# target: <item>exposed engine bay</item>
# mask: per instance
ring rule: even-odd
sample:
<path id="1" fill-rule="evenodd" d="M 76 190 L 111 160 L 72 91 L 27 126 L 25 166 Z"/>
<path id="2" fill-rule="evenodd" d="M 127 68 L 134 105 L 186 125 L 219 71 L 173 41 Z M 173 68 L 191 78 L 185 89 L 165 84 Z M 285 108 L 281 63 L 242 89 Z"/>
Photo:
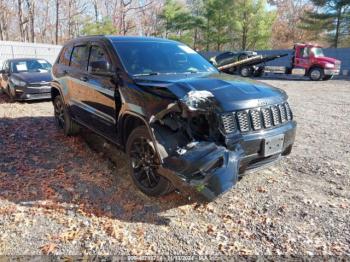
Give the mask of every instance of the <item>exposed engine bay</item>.
<path id="1" fill-rule="evenodd" d="M 167 108 L 151 118 L 151 126 L 155 136 L 159 153 L 164 167 L 174 172 L 191 187 L 195 187 L 202 194 L 209 199 L 213 199 L 230 188 L 235 185 L 238 179 L 239 167 L 239 161 L 244 152 L 239 143 L 231 150 L 226 149 L 225 138 L 222 132 L 222 127 L 218 115 L 218 107 L 213 95 L 207 91 L 191 91 L 182 99 L 169 105 Z"/>

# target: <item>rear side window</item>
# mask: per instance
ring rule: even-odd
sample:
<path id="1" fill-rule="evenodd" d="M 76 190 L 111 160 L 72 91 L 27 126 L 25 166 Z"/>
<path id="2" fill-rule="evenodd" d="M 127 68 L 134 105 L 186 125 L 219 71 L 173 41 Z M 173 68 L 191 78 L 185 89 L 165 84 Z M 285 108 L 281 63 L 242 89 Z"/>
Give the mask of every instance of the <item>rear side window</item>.
<path id="1" fill-rule="evenodd" d="M 87 69 L 88 57 L 89 56 L 88 49 L 86 45 L 81 45 L 83 46 L 75 46 L 73 49 L 72 55 L 71 56 L 70 65 L 71 67 L 80 69 L 85 70 Z"/>
<path id="2" fill-rule="evenodd" d="M 63 50 L 59 59 L 59 63 L 64 65 L 69 66 L 70 59 L 72 50 L 72 47 L 65 47 Z"/>

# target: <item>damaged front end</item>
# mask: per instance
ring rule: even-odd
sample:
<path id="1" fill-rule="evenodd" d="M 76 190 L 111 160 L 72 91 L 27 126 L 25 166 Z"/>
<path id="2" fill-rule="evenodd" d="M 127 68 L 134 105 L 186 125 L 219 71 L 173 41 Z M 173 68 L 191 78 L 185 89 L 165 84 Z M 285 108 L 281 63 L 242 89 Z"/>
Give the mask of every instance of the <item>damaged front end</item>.
<path id="1" fill-rule="evenodd" d="M 195 189 L 209 200 L 212 200 L 234 186 L 238 180 L 240 161 L 244 153 L 239 141 L 241 137 L 238 133 L 234 140 L 236 143 L 230 143 L 229 147 L 222 130 L 222 124 L 219 116 L 220 108 L 212 93 L 208 91 L 190 91 L 183 98 L 168 105 L 166 109 L 151 117 L 150 121 L 150 125 L 153 132 L 158 152 L 161 159 L 162 165 L 159 170 L 160 173 L 171 181 L 178 190 L 190 192 Z"/>

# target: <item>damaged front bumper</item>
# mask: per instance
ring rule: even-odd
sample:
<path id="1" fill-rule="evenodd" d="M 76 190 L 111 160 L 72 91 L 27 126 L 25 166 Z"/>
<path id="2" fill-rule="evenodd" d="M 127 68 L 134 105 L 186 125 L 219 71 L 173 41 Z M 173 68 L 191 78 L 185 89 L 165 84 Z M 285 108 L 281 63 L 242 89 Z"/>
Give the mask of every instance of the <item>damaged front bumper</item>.
<path id="1" fill-rule="evenodd" d="M 280 156 L 288 155 L 291 151 L 292 146 L 294 142 L 296 130 L 296 121 L 291 121 L 277 128 L 259 133 L 255 133 L 241 136 L 240 140 L 233 143 L 226 147 L 218 145 L 213 142 L 197 142 L 188 144 L 176 153 L 163 159 L 163 166 L 160 168 L 159 173 L 169 179 L 179 191 L 190 194 L 194 189 L 206 198 L 211 201 L 231 188 L 235 186 L 241 174 L 248 170 L 260 168 L 273 162 L 280 158 Z M 274 136 L 280 134 L 284 134 L 284 142 L 282 151 L 277 154 L 266 157 L 262 155 L 264 139 Z"/>

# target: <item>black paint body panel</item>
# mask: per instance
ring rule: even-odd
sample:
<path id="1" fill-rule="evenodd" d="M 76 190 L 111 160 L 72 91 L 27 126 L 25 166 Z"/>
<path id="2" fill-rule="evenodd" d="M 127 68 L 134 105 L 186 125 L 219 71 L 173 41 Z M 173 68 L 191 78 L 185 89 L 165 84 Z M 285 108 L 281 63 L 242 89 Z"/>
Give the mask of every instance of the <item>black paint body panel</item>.
<path id="1" fill-rule="evenodd" d="M 270 130 L 232 136 L 223 136 L 221 144 L 211 141 L 200 141 L 184 155 L 164 155 L 160 147 L 171 147 L 170 142 L 180 145 L 182 141 L 175 140 L 171 141 L 170 136 L 163 140 L 151 122 L 154 116 L 167 109 L 170 105 L 182 102 L 191 91 L 208 91 L 214 95 L 215 103 L 215 114 L 253 108 L 282 103 L 287 100 L 287 95 L 283 90 L 255 81 L 217 72 L 211 73 L 193 73 L 185 74 L 141 76 L 133 77 L 126 72 L 111 42 L 126 41 L 171 41 L 163 39 L 135 37 L 121 37 L 95 36 L 75 39 L 66 44 L 65 48 L 71 48 L 77 45 L 96 43 L 102 46 L 108 53 L 115 76 L 102 76 L 90 75 L 87 71 L 74 69 L 57 61 L 54 65 L 52 71 L 53 77 L 52 88 L 58 90 L 62 97 L 73 118 L 79 123 L 88 127 L 113 142 L 124 148 L 130 127 L 126 124 L 128 119 L 134 117 L 147 126 L 152 137 L 158 154 L 163 161 L 159 171 L 181 190 L 195 189 L 211 200 L 234 186 L 240 173 L 269 163 L 284 155 L 289 154 L 295 138 L 296 122 L 290 121 Z M 282 152 L 267 159 L 262 156 L 261 151 L 264 138 L 278 134 L 286 134 Z M 217 168 L 208 167 L 208 163 L 221 166 Z M 205 172 L 206 168 L 211 171 Z"/>

